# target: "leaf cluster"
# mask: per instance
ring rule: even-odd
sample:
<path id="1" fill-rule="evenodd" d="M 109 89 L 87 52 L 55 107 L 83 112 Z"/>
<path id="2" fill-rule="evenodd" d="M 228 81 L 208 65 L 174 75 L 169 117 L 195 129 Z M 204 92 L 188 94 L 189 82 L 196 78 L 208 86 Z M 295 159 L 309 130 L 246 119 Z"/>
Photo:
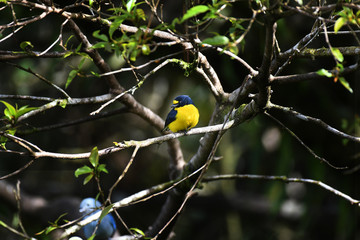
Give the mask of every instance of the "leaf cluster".
<path id="1" fill-rule="evenodd" d="M 94 147 L 91 152 L 89 159 L 89 161 L 91 165 L 91 167 L 86 165 L 75 170 L 75 176 L 78 177 L 81 175 L 87 174 L 83 182 L 84 185 L 88 183 L 93 177 L 98 178 L 99 178 L 101 173 L 104 172 L 104 173 L 108 173 L 108 171 L 105 164 L 101 164 L 99 163 L 99 159 L 98 148 L 96 147 Z"/>

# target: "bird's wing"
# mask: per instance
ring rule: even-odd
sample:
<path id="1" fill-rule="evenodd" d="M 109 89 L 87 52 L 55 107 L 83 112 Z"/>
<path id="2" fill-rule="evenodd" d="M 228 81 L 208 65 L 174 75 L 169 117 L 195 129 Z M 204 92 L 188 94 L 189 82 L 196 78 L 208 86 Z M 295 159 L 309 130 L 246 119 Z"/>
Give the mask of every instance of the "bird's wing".
<path id="1" fill-rule="evenodd" d="M 172 122 L 176 119 L 177 111 L 173 109 L 172 109 L 167 116 L 166 120 L 165 121 L 165 127 L 166 127 Z"/>

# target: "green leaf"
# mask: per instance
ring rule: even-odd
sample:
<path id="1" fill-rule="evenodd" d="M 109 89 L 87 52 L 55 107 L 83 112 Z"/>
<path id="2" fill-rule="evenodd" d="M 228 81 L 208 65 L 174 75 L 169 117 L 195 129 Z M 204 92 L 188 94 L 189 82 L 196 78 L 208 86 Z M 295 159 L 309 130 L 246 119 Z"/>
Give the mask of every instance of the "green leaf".
<path id="1" fill-rule="evenodd" d="M 101 164 L 97 167 L 98 171 L 107 173 L 108 175 L 108 170 L 106 169 L 106 165 L 105 164 Z"/>
<path id="2" fill-rule="evenodd" d="M 108 42 L 99 42 L 95 44 L 90 47 L 94 49 L 102 48 L 106 48 L 108 46 Z"/>
<path id="3" fill-rule="evenodd" d="M 119 27 L 125 19 L 123 18 L 125 17 L 120 16 L 120 17 L 114 20 L 111 24 L 109 28 L 109 35 L 111 39 L 113 38 L 113 34 L 118 28 L 119 30 Z"/>
<path id="4" fill-rule="evenodd" d="M 321 76 L 325 76 L 329 78 L 333 76 L 332 75 L 328 70 L 324 69 L 321 69 L 316 72 L 316 73 Z"/>
<path id="5" fill-rule="evenodd" d="M 143 9 L 139 8 L 137 9 L 136 10 L 136 16 L 142 20 L 145 21 L 146 19 L 146 15 Z"/>
<path id="6" fill-rule="evenodd" d="M 96 167 L 98 165 L 99 161 L 98 148 L 96 147 L 94 147 L 91 152 L 89 159 L 89 160 L 93 167 Z"/>
<path id="7" fill-rule="evenodd" d="M 188 19 L 200 14 L 208 11 L 209 9 L 209 7 L 205 5 L 199 5 L 195 6 L 189 9 L 184 15 L 181 20 L 181 23 Z"/>
<path id="8" fill-rule="evenodd" d="M 97 30 L 93 32 L 93 37 L 97 38 L 105 42 L 108 42 L 108 37 L 104 34 L 100 34 L 100 30 Z"/>
<path id="9" fill-rule="evenodd" d="M 85 185 L 92 179 L 94 175 L 91 174 L 89 175 L 84 179 L 83 184 L 84 185 Z"/>
<path id="10" fill-rule="evenodd" d="M 215 46 L 227 45 L 229 43 L 229 39 L 226 36 L 219 35 L 209 38 L 208 38 L 201 42 L 203 43 L 208 44 Z"/>
<path id="11" fill-rule="evenodd" d="M 93 71 L 91 71 L 91 74 L 96 77 L 101 77 L 100 74 Z"/>
<path id="12" fill-rule="evenodd" d="M 94 2 L 94 0 L 89 0 L 89 6 L 92 7 Z"/>
<path id="13" fill-rule="evenodd" d="M 68 101 L 69 100 L 66 99 L 62 100 L 59 104 L 60 107 L 65 108 L 66 108 Z"/>
<path id="14" fill-rule="evenodd" d="M 145 44 L 143 46 L 142 44 L 141 51 L 142 49 L 142 54 L 145 55 L 149 55 L 151 51 L 150 52 L 150 48 L 149 45 Z"/>
<path id="15" fill-rule="evenodd" d="M 229 47 L 229 51 L 235 54 L 236 56 L 239 52 L 239 50 L 237 46 L 235 45 L 233 45 Z"/>
<path id="16" fill-rule="evenodd" d="M 66 58 L 74 54 L 72 51 L 68 51 L 64 54 L 64 58 Z"/>
<path id="17" fill-rule="evenodd" d="M 25 114 L 26 113 L 27 113 L 36 109 L 39 109 L 36 107 L 32 107 L 24 106 L 20 108 L 17 112 L 15 117 L 16 119 L 21 116 Z"/>
<path id="18" fill-rule="evenodd" d="M 110 204 L 109 206 L 105 207 L 103 211 L 102 211 L 99 219 L 102 220 L 109 212 L 112 208 L 114 204 Z"/>
<path id="19" fill-rule="evenodd" d="M 137 228 L 130 228 L 130 230 L 134 232 L 143 236 L 145 236 L 145 233 L 141 230 Z"/>
<path id="20" fill-rule="evenodd" d="M 72 70 L 71 70 L 67 79 L 66 86 L 65 84 L 65 89 L 67 89 L 69 85 L 70 85 L 72 81 L 78 73 L 79 71 L 78 69 L 74 69 Z"/>
<path id="21" fill-rule="evenodd" d="M 126 5 L 126 8 L 128 12 L 132 12 L 131 11 L 134 7 L 136 3 L 136 0 L 129 0 Z"/>
<path id="22" fill-rule="evenodd" d="M 81 167 L 77 169 L 76 169 L 75 173 L 74 173 L 76 177 L 77 177 L 84 174 L 88 174 L 93 172 L 93 169 L 88 166 L 84 166 L 82 167 Z"/>
<path id="23" fill-rule="evenodd" d="M 4 101 L 0 101 L 1 102 L 6 106 L 6 109 L 5 110 L 7 109 L 8 113 L 5 113 L 5 111 L 4 112 L 6 116 L 14 116 L 15 118 L 16 113 L 16 109 L 10 104 Z"/>
<path id="24" fill-rule="evenodd" d="M 75 53 L 78 53 L 80 50 L 82 46 L 82 43 L 80 43 L 75 50 Z"/>
<path id="25" fill-rule="evenodd" d="M 347 21 L 347 19 L 343 17 L 341 17 L 337 19 L 334 25 L 334 32 L 337 33 L 340 29 Z"/>
<path id="26" fill-rule="evenodd" d="M 336 59 L 337 61 L 342 62 L 343 62 L 344 58 L 342 54 L 338 48 L 331 48 L 331 51 L 333 55 Z"/>
<path id="27" fill-rule="evenodd" d="M 48 234 L 54 230 L 58 228 L 54 226 L 50 226 L 46 228 L 45 233 L 46 234 Z"/>
<path id="28" fill-rule="evenodd" d="M 32 49 L 34 47 L 30 41 L 24 41 L 20 43 L 20 48 L 25 51 Z"/>
<path id="29" fill-rule="evenodd" d="M 339 80 L 342 85 L 351 93 L 353 93 L 353 92 L 352 88 L 351 88 L 349 83 L 348 83 L 344 77 L 339 77 Z"/>
<path id="30" fill-rule="evenodd" d="M 88 240 L 94 240 L 94 239 L 96 236 L 96 234 L 94 234 L 87 239 Z"/>

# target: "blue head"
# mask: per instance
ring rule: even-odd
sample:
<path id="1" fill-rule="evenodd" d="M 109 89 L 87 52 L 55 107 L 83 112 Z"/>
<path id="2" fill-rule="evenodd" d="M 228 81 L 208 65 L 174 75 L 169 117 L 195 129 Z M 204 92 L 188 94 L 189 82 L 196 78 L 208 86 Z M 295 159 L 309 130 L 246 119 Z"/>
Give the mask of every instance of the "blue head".
<path id="1" fill-rule="evenodd" d="M 104 217 L 100 223 L 96 232 L 96 236 L 95 239 L 97 240 L 104 239 L 102 240 L 108 239 L 115 233 L 116 227 L 115 221 L 112 215 L 109 213 Z M 87 198 L 81 201 L 79 212 L 80 211 L 83 215 L 87 215 L 85 218 L 89 217 L 95 213 L 101 211 L 99 210 L 95 210 L 101 207 L 101 203 L 95 199 L 93 198 Z M 94 221 L 90 223 L 83 227 L 84 234 L 86 238 L 89 238 L 93 233 L 98 223 L 98 221 Z"/>
<path id="2" fill-rule="evenodd" d="M 176 97 L 173 101 L 173 105 L 170 107 L 174 108 L 176 107 L 180 107 L 190 104 L 194 104 L 192 100 L 189 96 L 185 95 L 180 95 Z"/>

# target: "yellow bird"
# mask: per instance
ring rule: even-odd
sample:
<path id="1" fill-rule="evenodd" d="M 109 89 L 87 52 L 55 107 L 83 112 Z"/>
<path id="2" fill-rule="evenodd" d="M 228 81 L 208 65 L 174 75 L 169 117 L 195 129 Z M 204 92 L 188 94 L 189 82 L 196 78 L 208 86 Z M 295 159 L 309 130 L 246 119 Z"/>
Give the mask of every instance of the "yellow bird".
<path id="1" fill-rule="evenodd" d="M 176 97 L 173 101 L 173 105 L 171 106 L 171 110 L 167 116 L 165 123 L 165 127 L 162 131 L 170 130 L 175 133 L 183 131 L 186 132 L 192 128 L 196 126 L 199 120 L 199 113 L 198 109 L 194 105 L 192 100 L 189 96 L 185 95 L 181 95 Z"/>

